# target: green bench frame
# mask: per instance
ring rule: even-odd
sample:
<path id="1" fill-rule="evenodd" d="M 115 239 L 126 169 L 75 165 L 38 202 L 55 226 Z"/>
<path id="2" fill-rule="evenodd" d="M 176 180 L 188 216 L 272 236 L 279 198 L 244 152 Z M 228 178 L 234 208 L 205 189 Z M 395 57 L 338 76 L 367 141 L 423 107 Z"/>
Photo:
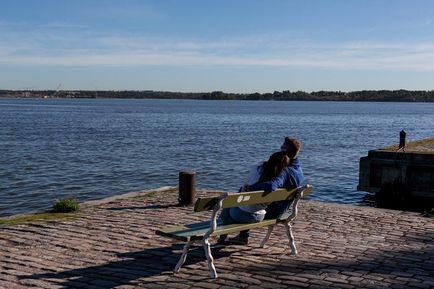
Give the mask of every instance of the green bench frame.
<path id="1" fill-rule="evenodd" d="M 200 198 L 195 202 L 194 212 L 213 210 L 211 220 L 202 222 L 164 228 L 156 231 L 156 234 L 167 237 L 186 242 L 183 249 L 181 257 L 174 270 L 175 273 L 179 271 L 186 259 L 188 251 L 192 243 L 197 242 L 201 242 L 204 248 L 210 274 L 212 278 L 217 278 L 217 273 L 214 264 L 209 242 L 209 238 L 241 231 L 268 226 L 268 232 L 259 247 L 263 248 L 268 240 L 275 226 L 281 224 L 285 226 L 292 255 L 297 254 L 291 223 L 297 215 L 298 211 L 298 203 L 301 197 L 308 195 L 312 190 L 312 186 L 306 185 L 291 190 L 281 189 L 271 192 L 257 191 L 253 192 L 233 193 L 224 193 L 217 197 L 205 198 Z M 229 208 L 244 205 L 251 205 L 263 203 L 268 203 L 293 199 L 291 214 L 279 219 L 267 219 L 258 223 L 238 223 L 223 225 L 217 218 L 217 213 L 223 208 Z"/>

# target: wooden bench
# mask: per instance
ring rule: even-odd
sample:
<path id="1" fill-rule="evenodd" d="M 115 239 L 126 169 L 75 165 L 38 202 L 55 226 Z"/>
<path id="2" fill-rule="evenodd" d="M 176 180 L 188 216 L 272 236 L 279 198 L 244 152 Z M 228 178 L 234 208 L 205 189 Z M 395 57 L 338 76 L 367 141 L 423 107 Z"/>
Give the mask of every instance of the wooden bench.
<path id="1" fill-rule="evenodd" d="M 253 192 L 233 193 L 223 193 L 218 197 L 200 198 L 195 202 L 194 212 L 213 210 L 211 220 L 202 222 L 164 228 L 156 231 L 156 234 L 169 237 L 178 240 L 186 242 L 181 257 L 174 270 L 175 273 L 179 271 L 186 259 L 189 248 L 193 242 L 201 242 L 204 248 L 209 270 L 212 278 L 217 278 L 216 270 L 214 265 L 210 247 L 209 238 L 221 235 L 233 233 L 244 230 L 258 228 L 268 226 L 268 231 L 265 237 L 261 242 L 260 247 L 264 247 L 276 225 L 281 224 L 285 226 L 291 249 L 291 254 L 296 255 L 297 251 L 291 227 L 291 222 L 297 215 L 298 210 L 297 207 L 299 199 L 312 191 L 311 185 L 307 185 L 291 190 L 281 189 L 271 192 L 257 191 Z M 223 208 L 229 208 L 244 205 L 251 205 L 263 203 L 269 203 L 279 201 L 288 200 L 293 199 L 291 206 L 291 212 L 289 215 L 279 219 L 267 219 L 258 223 L 236 223 L 224 225 L 217 218 L 218 211 Z"/>

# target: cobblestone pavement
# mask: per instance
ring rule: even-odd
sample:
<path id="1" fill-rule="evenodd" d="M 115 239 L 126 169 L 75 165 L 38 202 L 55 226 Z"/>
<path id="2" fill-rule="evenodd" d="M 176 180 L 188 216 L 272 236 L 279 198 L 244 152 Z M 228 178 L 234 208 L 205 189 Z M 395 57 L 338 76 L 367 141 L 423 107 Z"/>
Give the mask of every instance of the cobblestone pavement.
<path id="1" fill-rule="evenodd" d="M 332 204 L 313 201 L 301 201 L 299 215 L 293 226 L 299 253 L 296 257 L 288 254 L 289 248 L 284 230 L 274 232 L 266 248 L 261 249 L 257 246 L 266 232 L 265 228 L 252 231 L 250 246 L 229 246 L 217 252 L 213 252 L 219 279 L 210 279 L 202 247 L 194 247 L 180 272 L 176 274 L 171 273 L 181 253 L 182 244 L 154 234 L 156 228 L 208 219 L 209 212 L 193 213 L 191 207 L 176 207 L 177 191 L 152 193 L 146 192 L 133 198 L 120 199 L 83 209 L 77 218 L 63 221 L 35 222 L 19 225 L 0 226 L 0 288 L 214 288 L 426 288 L 434 288 L 434 219 L 414 213 L 355 206 Z"/>

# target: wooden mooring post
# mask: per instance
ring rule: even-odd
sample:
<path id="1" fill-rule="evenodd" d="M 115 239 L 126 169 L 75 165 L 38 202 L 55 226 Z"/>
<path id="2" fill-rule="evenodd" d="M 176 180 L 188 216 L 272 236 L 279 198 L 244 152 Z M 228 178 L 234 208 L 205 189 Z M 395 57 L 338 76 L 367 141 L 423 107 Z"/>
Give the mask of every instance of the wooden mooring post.
<path id="1" fill-rule="evenodd" d="M 180 172 L 179 173 L 179 196 L 178 200 L 180 206 L 189 206 L 193 205 L 195 201 L 196 191 L 196 173 L 192 171 L 182 171 Z"/>

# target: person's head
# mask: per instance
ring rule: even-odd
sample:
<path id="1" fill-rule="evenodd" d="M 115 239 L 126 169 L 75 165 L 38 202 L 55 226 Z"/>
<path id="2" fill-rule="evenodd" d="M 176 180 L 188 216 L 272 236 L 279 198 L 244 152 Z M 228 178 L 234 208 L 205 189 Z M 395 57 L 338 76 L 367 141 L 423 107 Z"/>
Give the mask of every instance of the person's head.
<path id="1" fill-rule="evenodd" d="M 285 152 L 290 159 L 292 159 L 296 158 L 301 148 L 301 143 L 298 139 L 294 138 L 296 137 L 286 136 L 283 145 L 281 146 L 281 150 Z"/>
<path id="2" fill-rule="evenodd" d="M 289 165 L 290 159 L 285 151 L 280 151 L 275 153 L 274 153 L 269 157 L 268 161 L 264 162 L 263 168 L 259 182 L 269 181 L 270 180 L 276 177 L 282 172 L 285 167 Z"/>

